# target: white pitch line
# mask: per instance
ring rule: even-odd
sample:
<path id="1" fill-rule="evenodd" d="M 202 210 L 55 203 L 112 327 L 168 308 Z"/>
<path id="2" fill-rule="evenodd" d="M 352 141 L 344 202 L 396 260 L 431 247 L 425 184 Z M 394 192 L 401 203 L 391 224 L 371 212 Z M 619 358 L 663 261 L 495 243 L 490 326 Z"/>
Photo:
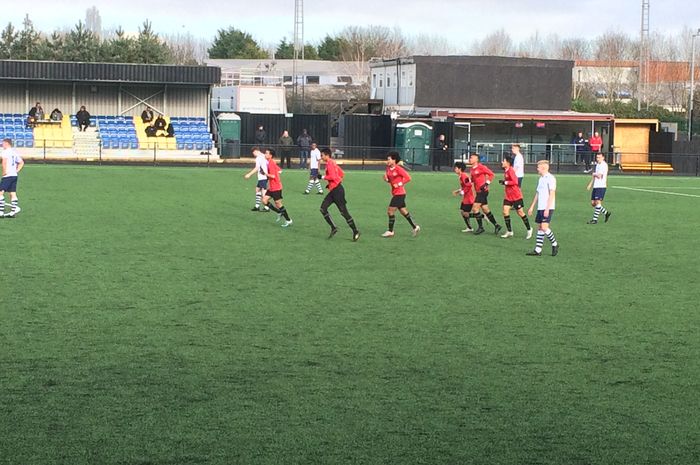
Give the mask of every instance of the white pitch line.
<path id="1" fill-rule="evenodd" d="M 667 189 L 678 190 L 682 189 L 695 190 L 700 190 L 700 187 L 680 186 L 625 186 L 614 186 L 617 187 L 625 187 L 631 189 L 646 189 L 650 187 L 652 188 L 659 189 Z"/>
<path id="2" fill-rule="evenodd" d="M 663 191 L 648 189 L 634 188 L 630 187 L 616 186 L 611 186 L 616 188 L 629 190 L 642 192 L 662 194 L 681 196 L 687 197 L 700 198 L 700 195 L 672 192 Z"/>

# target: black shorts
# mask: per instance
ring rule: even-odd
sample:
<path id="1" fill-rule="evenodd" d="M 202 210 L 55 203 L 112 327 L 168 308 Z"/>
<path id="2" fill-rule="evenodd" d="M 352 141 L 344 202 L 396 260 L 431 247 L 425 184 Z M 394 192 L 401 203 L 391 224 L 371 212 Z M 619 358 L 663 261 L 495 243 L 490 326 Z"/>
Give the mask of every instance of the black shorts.
<path id="1" fill-rule="evenodd" d="M 389 207 L 400 208 L 405 208 L 406 206 L 405 199 L 406 195 L 393 195 L 391 199 L 389 206 Z"/>
<path id="2" fill-rule="evenodd" d="M 503 205 L 505 206 L 509 206 L 517 210 L 523 208 L 524 208 L 524 203 L 522 198 L 513 201 L 511 201 L 504 199 L 503 201 Z"/>
<path id="3" fill-rule="evenodd" d="M 0 182 L 0 191 L 8 192 L 12 193 L 16 192 L 18 177 L 16 176 L 9 176 L 1 178 L 3 179 Z"/>
<path id="4" fill-rule="evenodd" d="M 346 205 L 345 193 L 343 185 L 339 184 L 338 186 L 328 192 L 323 201 L 321 205 L 321 209 L 327 209 L 331 204 L 335 204 L 339 207 Z"/>
<path id="5" fill-rule="evenodd" d="M 467 212 L 471 212 L 473 205 L 474 204 L 468 204 L 462 203 L 460 207 L 461 211 Z"/>
<path id="6" fill-rule="evenodd" d="M 538 224 L 545 223 L 550 223 L 554 213 L 554 209 L 549 211 L 549 216 L 544 217 L 544 210 L 538 210 L 536 216 L 535 222 Z"/>
<path id="7" fill-rule="evenodd" d="M 488 205 L 488 191 L 486 192 L 479 191 L 476 195 L 475 202 L 473 203 L 478 203 L 484 205 Z"/>
<path id="8" fill-rule="evenodd" d="M 267 191 L 266 195 L 273 199 L 273 200 L 278 201 L 283 199 L 282 192 L 282 190 L 277 190 L 279 191 Z"/>

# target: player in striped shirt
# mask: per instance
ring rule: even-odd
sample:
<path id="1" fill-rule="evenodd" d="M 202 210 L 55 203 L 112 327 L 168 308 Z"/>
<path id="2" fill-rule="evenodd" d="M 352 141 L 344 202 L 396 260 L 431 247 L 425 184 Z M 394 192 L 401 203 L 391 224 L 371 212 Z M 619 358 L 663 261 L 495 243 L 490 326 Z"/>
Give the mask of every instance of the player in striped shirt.
<path id="1" fill-rule="evenodd" d="M 467 170 L 466 164 L 463 162 L 456 162 L 454 166 L 454 171 L 459 177 L 460 188 L 453 191 L 453 196 L 462 195 L 462 200 L 460 206 L 461 214 L 466 225 L 466 229 L 461 230 L 466 233 L 473 232 L 470 222 L 470 218 L 475 218 L 480 228 L 482 228 L 482 217 L 477 217 L 472 213 L 472 209 L 474 201 L 474 194 L 473 185 L 466 170 Z"/>
<path id="2" fill-rule="evenodd" d="M 600 214 L 604 214 L 604 222 L 608 222 L 611 213 L 603 207 L 602 203 L 604 199 L 607 187 L 608 165 L 602 153 L 597 153 L 596 158 L 596 165 L 593 173 L 592 178 L 587 187 L 587 191 L 592 189 L 591 201 L 594 211 L 592 219 L 587 222 L 587 224 L 597 224 Z"/>
<path id="3" fill-rule="evenodd" d="M 407 209 L 405 200 L 406 194 L 405 185 L 412 180 L 408 173 L 399 163 L 401 160 L 399 153 L 395 151 L 392 151 L 387 154 L 387 166 L 384 177 L 384 181 L 390 183 L 392 196 L 390 203 L 387 210 L 388 218 L 388 230 L 381 235 L 386 238 L 394 236 L 395 214 L 397 208 L 411 226 L 412 230 L 412 234 L 414 237 L 420 232 L 420 226 L 415 224 L 410 213 Z"/>
<path id="4" fill-rule="evenodd" d="M 22 210 L 19 206 L 16 190 L 19 173 L 25 164 L 23 160 L 13 147 L 12 140 L 8 138 L 2 139 L 2 177 L 0 181 L 0 217 L 6 217 L 13 218 Z M 5 192 L 10 193 L 11 207 L 11 211 L 5 215 Z"/>
<path id="5" fill-rule="evenodd" d="M 329 239 L 333 237 L 338 231 L 337 227 L 333 221 L 328 210 L 331 204 L 335 204 L 351 229 L 353 233 L 352 240 L 356 241 L 360 238 L 360 233 L 356 226 L 354 220 L 347 209 L 343 182 L 344 173 L 332 158 L 332 154 L 330 148 L 323 148 L 321 151 L 321 158 L 326 164 L 326 170 L 324 178 L 328 183 L 327 188 L 328 192 L 325 197 L 321 205 L 320 210 L 325 220 L 331 228 Z"/>
<path id="6" fill-rule="evenodd" d="M 536 244 L 534 250 L 526 253 L 526 255 L 533 256 L 541 256 L 544 240 L 546 236 L 552 244 L 552 256 L 558 255 L 559 246 L 557 241 L 549 226 L 555 210 L 556 180 L 553 175 L 549 172 L 549 160 L 540 160 L 537 164 L 537 170 L 540 175 L 536 193 L 527 214 L 532 215 L 535 205 L 537 205 L 537 211 L 536 222 L 539 226 L 537 233 Z"/>
<path id="7" fill-rule="evenodd" d="M 518 177 L 513 165 L 514 159 L 507 155 L 502 162 L 502 167 L 504 170 L 504 178 L 498 182 L 505 186 L 505 193 L 503 203 L 503 215 L 507 231 L 500 237 L 505 238 L 513 237 L 510 215 L 511 208 L 515 209 L 517 213 L 521 218 L 527 230 L 526 239 L 532 238 L 532 230 L 527 216 L 524 210 L 524 205 L 522 192 L 520 186 L 522 178 Z"/>
<path id="8" fill-rule="evenodd" d="M 255 205 L 250 211 L 269 211 L 269 207 L 265 206 L 260 210 L 262 199 L 265 194 L 268 184 L 267 171 L 268 164 L 264 154 L 259 147 L 254 147 L 251 152 L 255 157 L 255 167 L 249 172 L 244 175 L 244 179 L 249 179 L 253 174 L 257 174 L 256 195 Z"/>
<path id="9" fill-rule="evenodd" d="M 275 152 L 272 148 L 265 151 L 265 158 L 268 163 L 268 173 L 267 175 L 269 184 L 266 192 L 263 198 L 263 205 L 268 206 L 272 210 L 278 214 L 276 222 L 279 222 L 282 217 L 286 220 L 281 226 L 286 228 L 293 224 L 285 207 L 282 202 L 283 197 L 282 194 L 281 169 L 274 160 Z M 271 197 L 275 202 L 270 206 L 269 201 Z"/>
<path id="10" fill-rule="evenodd" d="M 483 218 L 484 214 L 495 227 L 495 234 L 498 234 L 502 228 L 497 222 L 493 214 L 490 210 L 488 204 L 489 185 L 494 178 L 494 173 L 486 166 L 480 163 L 480 156 L 476 153 L 472 153 L 469 158 L 471 167 L 470 174 L 475 187 L 476 195 L 472 210 L 476 218 Z M 480 226 L 473 234 L 480 234 L 484 232 L 484 228 Z"/>

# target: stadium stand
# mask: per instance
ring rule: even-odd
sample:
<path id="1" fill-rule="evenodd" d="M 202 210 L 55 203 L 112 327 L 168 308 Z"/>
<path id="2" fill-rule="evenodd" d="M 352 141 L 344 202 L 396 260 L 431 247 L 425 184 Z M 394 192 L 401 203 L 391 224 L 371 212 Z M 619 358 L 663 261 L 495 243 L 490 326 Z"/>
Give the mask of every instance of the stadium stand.
<path id="1" fill-rule="evenodd" d="M 138 149 L 140 144 L 137 135 L 136 128 L 132 117 L 116 116 L 96 116 L 96 123 L 97 131 L 102 144 L 102 149 Z"/>
<path id="2" fill-rule="evenodd" d="M 173 117 L 171 119 L 175 133 L 176 144 L 178 150 L 188 150 L 207 151 L 211 150 L 213 145 L 212 138 L 204 118 L 198 117 Z"/>
<path id="3" fill-rule="evenodd" d="M 26 120 L 26 115 L 22 114 L 0 114 L 0 138 L 11 138 L 16 147 L 34 147 L 34 132 L 31 128 L 27 127 Z"/>
<path id="4" fill-rule="evenodd" d="M 72 132 L 69 115 L 64 115 L 60 123 L 51 122 L 44 120 L 40 122 L 36 122 L 33 131 L 35 147 L 60 148 L 71 148 L 73 144 Z"/>

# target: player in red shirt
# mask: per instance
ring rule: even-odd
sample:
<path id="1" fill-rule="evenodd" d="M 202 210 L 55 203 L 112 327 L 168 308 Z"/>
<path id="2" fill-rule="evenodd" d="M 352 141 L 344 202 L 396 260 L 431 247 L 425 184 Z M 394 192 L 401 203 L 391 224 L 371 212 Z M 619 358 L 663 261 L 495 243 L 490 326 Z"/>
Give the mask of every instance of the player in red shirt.
<path id="1" fill-rule="evenodd" d="M 331 228 L 329 239 L 339 232 L 331 217 L 328 208 L 331 204 L 335 204 L 351 229 L 353 233 L 352 240 L 356 241 L 360 238 L 360 233 L 355 224 L 354 220 L 347 210 L 344 187 L 342 183 L 344 175 L 343 171 L 332 158 L 332 154 L 330 148 L 323 148 L 321 151 L 321 158 L 326 164 L 326 171 L 322 178 L 328 182 L 327 188 L 328 192 L 321 205 L 320 210 L 324 218 Z"/>
<path id="2" fill-rule="evenodd" d="M 508 238 L 513 236 L 510 215 L 511 208 L 514 208 L 523 221 L 527 231 L 526 239 L 532 238 L 532 230 L 527 216 L 524 210 L 524 205 L 522 192 L 519 186 L 519 180 L 513 167 L 513 158 L 507 155 L 502 162 L 502 167 L 504 170 L 504 178 L 498 182 L 505 186 L 505 194 L 503 204 L 503 213 L 507 231 L 500 237 Z"/>
<path id="3" fill-rule="evenodd" d="M 494 177 L 494 173 L 486 166 L 480 163 L 480 156 L 476 153 L 472 153 L 469 158 L 471 168 L 470 172 L 472 181 L 474 185 L 476 193 L 476 197 L 472 208 L 472 212 L 477 219 L 481 218 L 485 215 L 488 219 L 495 227 L 495 235 L 503 228 L 497 222 L 493 214 L 488 207 L 488 202 L 489 186 Z M 473 234 L 480 234 L 484 232 L 483 226 L 480 226 Z"/>
<path id="4" fill-rule="evenodd" d="M 286 228 L 293 224 L 285 207 L 282 202 L 283 197 L 282 194 L 281 169 L 274 160 L 275 152 L 272 148 L 265 151 L 265 158 L 268 163 L 268 173 L 267 177 L 269 182 L 268 189 L 263 198 L 263 205 L 269 208 L 278 214 L 276 221 L 278 223 L 283 216 L 286 220 L 281 226 Z M 271 197 L 274 201 L 274 205 L 268 204 Z"/>
<path id="5" fill-rule="evenodd" d="M 461 213 L 467 228 L 461 231 L 466 233 L 473 232 L 470 222 L 470 217 L 475 217 L 474 213 L 471 213 L 475 197 L 472 183 L 467 172 L 467 168 L 465 162 L 456 162 L 454 166 L 454 172 L 459 176 L 460 188 L 453 191 L 453 196 L 462 195 L 462 201 L 460 207 Z M 476 220 L 479 226 L 482 230 L 482 220 L 479 216 Z"/>
<path id="6" fill-rule="evenodd" d="M 412 227 L 412 234 L 414 237 L 420 232 L 420 226 L 415 224 L 410 213 L 407 209 L 405 200 L 406 194 L 405 185 L 412 180 L 408 173 L 399 163 L 401 160 L 399 153 L 393 150 L 387 154 L 387 166 L 383 181 L 390 183 L 392 196 L 387 212 L 388 216 L 388 230 L 381 237 L 394 237 L 395 212 L 397 208 L 406 219 Z"/>

